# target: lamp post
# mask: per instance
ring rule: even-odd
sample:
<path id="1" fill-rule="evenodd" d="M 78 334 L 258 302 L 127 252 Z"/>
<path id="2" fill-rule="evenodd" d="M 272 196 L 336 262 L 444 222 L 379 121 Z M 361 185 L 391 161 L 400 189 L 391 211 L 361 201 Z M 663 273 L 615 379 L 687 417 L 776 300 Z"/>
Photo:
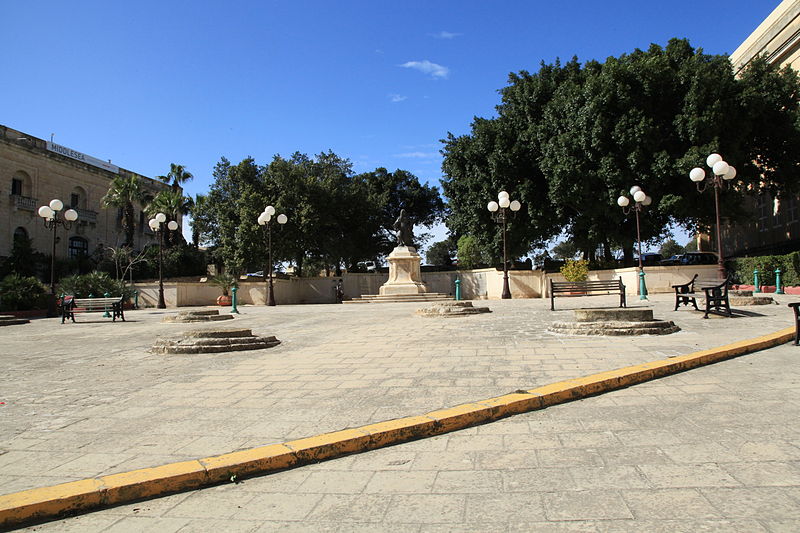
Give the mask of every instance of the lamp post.
<path id="1" fill-rule="evenodd" d="M 272 205 L 268 205 L 262 213 L 257 217 L 258 224 L 265 228 L 267 235 L 268 261 L 267 269 L 268 273 L 266 306 L 275 306 L 276 304 L 274 297 L 272 268 L 273 266 L 271 244 L 271 220 L 276 211 Z M 285 214 L 281 214 L 276 217 L 277 221 L 280 225 L 284 225 L 289 220 Z"/>
<path id="2" fill-rule="evenodd" d="M 66 231 L 71 228 L 72 223 L 78 219 L 78 213 L 73 209 L 69 209 L 64 212 L 62 218 L 57 214 L 62 210 L 64 206 L 62 201 L 58 199 L 52 199 L 47 206 L 40 206 L 38 210 L 38 215 L 43 218 L 44 225 L 48 229 L 52 229 L 53 234 L 52 245 L 50 285 L 51 301 L 52 309 L 49 309 L 49 315 L 54 315 L 55 311 L 55 261 L 57 237 L 57 226 L 62 225 Z"/>
<path id="3" fill-rule="evenodd" d="M 507 230 L 508 212 L 509 208 L 513 212 L 517 212 L 521 207 L 520 202 L 516 200 L 510 201 L 509 194 L 505 191 L 501 191 L 498 195 L 498 202 L 492 201 L 488 203 L 487 208 L 491 213 L 494 221 L 502 225 L 503 251 L 503 284 L 502 299 L 512 299 L 509 283 L 507 253 L 507 241 L 506 234 Z"/>
<path id="4" fill-rule="evenodd" d="M 698 192 L 703 193 L 709 186 L 713 186 L 715 202 L 716 222 L 716 231 L 718 254 L 718 275 L 719 279 L 725 279 L 726 275 L 722 245 L 721 234 L 719 199 L 719 193 L 736 175 L 736 169 L 723 160 L 721 156 L 716 153 L 711 153 L 706 160 L 706 164 L 712 169 L 713 175 L 709 181 L 704 181 L 706 174 L 705 170 L 699 167 L 695 167 L 690 171 L 689 176 L 690 180 L 695 182 Z"/>
<path id="5" fill-rule="evenodd" d="M 154 218 L 150 219 L 148 224 L 151 229 L 158 234 L 159 238 L 159 294 L 157 308 L 162 309 L 166 308 L 163 285 L 163 274 L 162 270 L 163 266 L 163 237 L 164 231 L 163 224 L 166 220 L 167 216 L 163 213 L 157 213 Z M 174 231 L 178 229 L 178 224 L 175 220 L 168 222 L 167 226 L 169 230 Z"/>
<path id="6" fill-rule="evenodd" d="M 633 197 L 635 204 L 629 207 L 630 201 L 626 196 L 622 195 L 617 200 L 618 205 L 623 209 L 623 213 L 627 216 L 631 211 L 635 212 L 636 221 L 638 253 L 639 273 L 639 290 L 640 300 L 647 300 L 647 291 L 644 272 L 643 268 L 640 229 L 639 213 L 646 207 L 652 203 L 652 198 L 648 196 L 639 186 L 635 186 L 630 189 L 630 193 Z"/>

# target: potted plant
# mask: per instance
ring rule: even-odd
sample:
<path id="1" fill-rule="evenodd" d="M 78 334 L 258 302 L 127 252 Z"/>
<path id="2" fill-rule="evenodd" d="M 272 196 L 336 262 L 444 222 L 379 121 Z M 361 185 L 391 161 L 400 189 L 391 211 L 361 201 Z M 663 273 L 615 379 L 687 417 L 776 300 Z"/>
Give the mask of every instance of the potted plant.
<path id="1" fill-rule="evenodd" d="M 567 260 L 564 265 L 560 268 L 560 272 L 568 282 L 585 282 L 588 278 L 588 271 L 589 273 L 588 261 L 584 260 Z M 583 290 L 576 292 L 572 292 L 569 294 L 583 294 Z"/>
<path id="2" fill-rule="evenodd" d="M 209 280 L 211 284 L 219 287 L 222 291 L 222 295 L 219 296 L 216 301 L 218 305 L 223 306 L 231 305 L 232 299 L 229 293 L 230 289 L 237 286 L 238 284 L 236 277 L 228 273 L 224 273 L 214 276 Z"/>

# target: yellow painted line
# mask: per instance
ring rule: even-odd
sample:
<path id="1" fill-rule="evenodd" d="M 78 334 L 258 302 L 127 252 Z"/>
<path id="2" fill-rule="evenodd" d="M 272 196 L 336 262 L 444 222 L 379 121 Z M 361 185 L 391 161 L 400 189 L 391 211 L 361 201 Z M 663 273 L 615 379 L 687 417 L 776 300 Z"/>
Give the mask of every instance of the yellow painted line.
<path id="1" fill-rule="evenodd" d="M 102 507 L 198 488 L 237 478 L 269 473 L 350 454 L 444 433 L 633 385 L 665 376 L 789 342 L 794 338 L 794 328 L 787 328 L 777 332 L 713 349 L 599 373 L 487 399 L 433 411 L 420 416 L 407 417 L 222 455 L 28 490 L 0 496 L 0 528 L 19 525 L 34 521 L 55 518 Z"/>

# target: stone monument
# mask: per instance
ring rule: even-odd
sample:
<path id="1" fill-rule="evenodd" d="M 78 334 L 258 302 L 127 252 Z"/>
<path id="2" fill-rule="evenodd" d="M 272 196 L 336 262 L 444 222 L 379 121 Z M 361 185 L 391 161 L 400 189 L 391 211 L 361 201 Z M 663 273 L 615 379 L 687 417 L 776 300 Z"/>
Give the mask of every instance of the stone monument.
<path id="1" fill-rule="evenodd" d="M 422 281 L 420 267 L 421 259 L 413 245 L 413 225 L 406 215 L 403 208 L 394 225 L 397 237 L 397 245 L 387 258 L 389 265 L 389 279 L 379 290 L 380 296 L 397 295 L 422 294 L 427 292 L 427 288 Z"/>

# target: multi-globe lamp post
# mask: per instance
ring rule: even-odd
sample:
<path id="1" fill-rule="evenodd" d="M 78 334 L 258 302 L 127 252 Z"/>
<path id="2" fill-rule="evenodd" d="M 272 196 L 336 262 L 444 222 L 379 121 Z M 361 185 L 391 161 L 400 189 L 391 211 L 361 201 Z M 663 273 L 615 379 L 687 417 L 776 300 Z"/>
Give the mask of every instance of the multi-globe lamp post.
<path id="1" fill-rule="evenodd" d="M 696 185 L 698 192 L 702 193 L 711 185 L 714 190 L 716 221 L 716 229 L 718 260 L 718 275 L 719 279 L 725 279 L 726 275 L 722 245 L 721 232 L 721 224 L 719 201 L 719 191 L 727 186 L 728 182 L 734 179 L 736 175 L 736 169 L 723 160 L 721 155 L 713 153 L 706 158 L 706 163 L 712 170 L 713 175 L 711 179 L 704 182 L 706 175 L 705 170 L 699 167 L 694 168 L 689 172 L 689 177 Z"/>
<path id="2" fill-rule="evenodd" d="M 273 286 L 273 277 L 272 272 L 273 268 L 272 253 L 271 228 L 271 221 L 276 212 L 275 208 L 269 204 L 262 213 L 257 217 L 258 224 L 265 228 L 267 235 L 268 264 L 267 267 L 268 276 L 266 306 L 275 306 L 276 304 L 274 297 Z M 283 225 L 287 223 L 288 217 L 284 214 L 279 214 L 276 219 L 279 224 Z"/>
<path id="3" fill-rule="evenodd" d="M 73 209 L 68 209 L 60 217 L 59 213 L 64 207 L 63 202 L 58 199 L 52 199 L 47 206 L 40 206 L 38 210 L 38 215 L 43 218 L 44 225 L 47 229 L 51 229 L 53 233 L 51 262 L 50 285 L 50 293 L 53 298 L 55 295 L 55 261 L 57 237 L 57 226 L 62 225 L 66 231 L 71 228 L 72 223 L 78 219 L 78 213 Z M 55 309 L 55 300 L 51 301 L 53 308 L 53 313 Z"/>
<path id="4" fill-rule="evenodd" d="M 512 299 L 509 283 L 507 251 L 507 237 L 506 237 L 508 217 L 509 217 L 508 211 L 517 212 L 521 207 L 521 203 L 516 200 L 510 200 L 509 193 L 505 191 L 501 191 L 498 195 L 498 202 L 490 201 L 486 208 L 491 212 L 493 220 L 497 223 L 502 225 L 503 253 L 503 282 L 502 299 Z"/>
<path id="5" fill-rule="evenodd" d="M 159 292 L 157 308 L 162 309 L 166 308 L 164 296 L 163 279 L 162 269 L 163 263 L 163 235 L 164 231 L 163 224 L 167 218 L 164 213 L 157 213 L 154 218 L 150 219 L 148 225 L 159 237 Z M 167 228 L 172 231 L 178 230 L 178 223 L 174 220 L 167 223 Z"/>
<path id="6" fill-rule="evenodd" d="M 634 201 L 634 205 L 630 206 L 630 199 L 622 194 L 618 199 L 616 203 L 623 209 L 623 213 L 627 216 L 631 211 L 635 212 L 637 237 L 639 272 L 639 293 L 641 301 L 647 299 L 647 291 L 643 266 L 640 231 L 640 226 L 639 213 L 646 207 L 652 203 L 652 198 L 645 193 L 639 186 L 633 186 L 630 191 Z"/>

